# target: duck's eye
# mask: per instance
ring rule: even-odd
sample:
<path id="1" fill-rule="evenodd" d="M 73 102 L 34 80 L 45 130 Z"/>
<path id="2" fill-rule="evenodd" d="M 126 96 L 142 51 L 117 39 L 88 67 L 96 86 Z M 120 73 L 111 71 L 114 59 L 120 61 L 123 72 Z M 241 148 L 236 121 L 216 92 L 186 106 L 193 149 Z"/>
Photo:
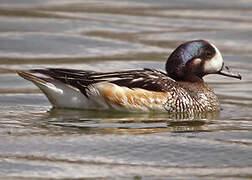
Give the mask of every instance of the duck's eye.
<path id="1" fill-rule="evenodd" d="M 205 57 L 208 58 L 212 58 L 212 54 L 211 51 L 207 50 L 205 52 Z"/>

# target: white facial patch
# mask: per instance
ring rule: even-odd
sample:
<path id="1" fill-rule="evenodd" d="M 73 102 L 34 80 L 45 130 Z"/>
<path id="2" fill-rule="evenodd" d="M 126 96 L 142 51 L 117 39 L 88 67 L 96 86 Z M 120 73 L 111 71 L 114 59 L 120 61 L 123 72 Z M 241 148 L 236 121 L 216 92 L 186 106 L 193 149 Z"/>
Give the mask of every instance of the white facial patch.
<path id="1" fill-rule="evenodd" d="M 223 64 L 223 60 L 222 56 L 220 52 L 215 45 L 211 44 L 214 48 L 216 52 L 215 56 L 211 59 L 206 61 L 204 66 L 205 72 L 210 74 L 211 73 L 215 73 L 221 70 Z"/>

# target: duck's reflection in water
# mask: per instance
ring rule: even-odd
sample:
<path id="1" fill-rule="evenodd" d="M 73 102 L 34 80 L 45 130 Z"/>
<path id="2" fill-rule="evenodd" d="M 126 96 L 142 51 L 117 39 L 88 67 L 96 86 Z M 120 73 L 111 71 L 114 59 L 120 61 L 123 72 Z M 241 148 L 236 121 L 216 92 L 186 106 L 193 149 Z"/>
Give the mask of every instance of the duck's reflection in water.
<path id="1" fill-rule="evenodd" d="M 49 126 L 54 126 L 61 127 L 61 132 L 63 129 L 67 133 L 71 132 L 72 133 L 103 134 L 121 134 L 125 133 L 142 134 L 148 133 L 169 132 L 195 132 L 208 131 L 208 125 L 211 124 L 211 120 L 217 119 L 219 115 L 219 112 L 208 112 L 195 114 L 175 113 L 177 114 L 157 113 L 128 113 L 124 112 L 102 111 L 83 111 L 79 110 L 59 109 L 51 109 L 48 113 L 46 117 L 42 118 L 46 121 L 43 123 Z"/>

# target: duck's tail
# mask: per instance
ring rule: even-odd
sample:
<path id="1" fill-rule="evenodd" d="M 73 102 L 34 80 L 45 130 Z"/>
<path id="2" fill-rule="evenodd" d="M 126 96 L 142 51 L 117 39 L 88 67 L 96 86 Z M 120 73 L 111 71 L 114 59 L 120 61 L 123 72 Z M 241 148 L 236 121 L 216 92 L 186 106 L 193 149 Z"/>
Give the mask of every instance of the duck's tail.
<path id="1" fill-rule="evenodd" d="M 55 79 L 48 77 L 42 77 L 35 75 L 34 75 L 32 71 L 17 71 L 18 74 L 25 79 L 32 82 L 33 83 L 38 87 L 40 88 L 42 92 L 46 95 L 48 99 L 53 106 L 53 107 L 62 108 L 70 108 L 87 109 L 93 106 L 92 102 L 86 97 L 76 88 L 61 82 Z"/>

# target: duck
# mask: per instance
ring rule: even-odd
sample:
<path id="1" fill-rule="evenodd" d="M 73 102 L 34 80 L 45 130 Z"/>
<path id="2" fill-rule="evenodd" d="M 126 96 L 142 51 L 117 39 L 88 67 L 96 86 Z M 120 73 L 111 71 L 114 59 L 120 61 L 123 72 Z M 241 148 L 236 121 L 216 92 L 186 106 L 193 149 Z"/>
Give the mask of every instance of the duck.
<path id="1" fill-rule="evenodd" d="M 129 70 L 109 72 L 101 72 L 86 70 L 63 68 L 45 68 L 16 71 L 21 77 L 34 83 L 47 97 L 53 108 L 65 108 L 89 110 L 108 110 L 137 112 L 157 112 L 180 113 L 189 113 L 212 112 L 220 110 L 220 104 L 217 96 L 214 92 L 203 79 L 204 76 L 211 74 L 221 75 L 233 78 L 241 79 L 241 74 L 232 72 L 229 67 L 224 64 L 222 55 L 215 45 L 205 40 L 193 40 L 185 42 L 180 45 L 171 53 L 166 62 L 165 67 L 166 72 L 159 70 L 146 68 L 134 70 Z"/>

